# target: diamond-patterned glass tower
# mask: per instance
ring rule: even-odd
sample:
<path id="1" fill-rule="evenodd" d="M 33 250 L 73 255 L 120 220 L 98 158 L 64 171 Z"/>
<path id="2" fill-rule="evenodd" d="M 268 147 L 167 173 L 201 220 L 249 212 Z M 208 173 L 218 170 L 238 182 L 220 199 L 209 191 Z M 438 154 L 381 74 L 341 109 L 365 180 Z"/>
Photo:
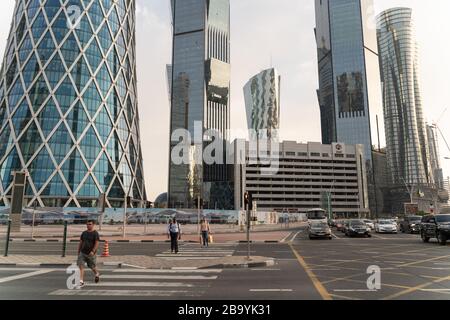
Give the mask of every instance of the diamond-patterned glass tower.
<path id="1" fill-rule="evenodd" d="M 108 206 L 115 207 L 122 206 L 126 196 L 131 196 L 134 207 L 146 200 L 143 172 L 137 100 L 135 46 L 135 0 L 16 0 L 12 25 L 6 48 L 0 80 L 0 204 L 9 205 L 11 193 L 12 171 L 27 170 L 29 174 L 26 195 L 28 206 L 37 200 L 40 206 L 53 207 L 93 207 L 101 193 L 106 193 Z"/>

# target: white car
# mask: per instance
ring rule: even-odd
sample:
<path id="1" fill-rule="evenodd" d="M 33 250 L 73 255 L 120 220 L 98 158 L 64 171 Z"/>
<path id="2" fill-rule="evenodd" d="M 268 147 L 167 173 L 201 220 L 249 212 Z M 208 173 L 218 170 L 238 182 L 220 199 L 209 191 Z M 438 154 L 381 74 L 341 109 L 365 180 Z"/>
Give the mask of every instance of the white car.
<path id="1" fill-rule="evenodd" d="M 371 220 L 364 220 L 364 223 L 372 230 L 374 230 L 375 229 L 375 225 L 373 221 Z"/>
<path id="2" fill-rule="evenodd" d="M 398 232 L 398 227 L 396 223 L 394 221 L 390 220 L 379 220 L 375 225 L 375 232 L 378 233 L 393 233 L 397 234 Z"/>

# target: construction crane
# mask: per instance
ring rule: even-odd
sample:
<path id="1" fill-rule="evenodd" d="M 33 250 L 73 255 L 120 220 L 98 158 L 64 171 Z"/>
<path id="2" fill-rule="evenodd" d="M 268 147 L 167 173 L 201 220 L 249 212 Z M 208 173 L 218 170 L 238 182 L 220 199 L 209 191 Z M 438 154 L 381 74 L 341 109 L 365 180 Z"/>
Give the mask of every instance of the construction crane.
<path id="1" fill-rule="evenodd" d="M 440 135 L 445 143 L 446 146 L 449 152 L 450 152 L 450 146 L 448 142 L 438 124 L 442 119 L 446 113 L 448 109 L 447 107 L 442 113 L 438 119 L 438 120 L 433 123 L 432 126 L 436 129 L 437 129 Z M 447 160 L 450 160 L 450 157 L 443 157 Z"/>

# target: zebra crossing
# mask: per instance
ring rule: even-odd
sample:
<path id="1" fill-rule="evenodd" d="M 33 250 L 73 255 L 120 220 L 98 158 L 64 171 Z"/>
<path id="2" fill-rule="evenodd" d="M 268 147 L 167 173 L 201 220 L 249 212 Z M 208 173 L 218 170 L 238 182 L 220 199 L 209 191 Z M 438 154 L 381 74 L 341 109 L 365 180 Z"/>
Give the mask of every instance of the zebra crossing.
<path id="1" fill-rule="evenodd" d="M 184 267 L 169 269 L 138 269 L 134 268 L 126 269 L 119 269 L 107 271 L 102 274 L 100 283 L 96 284 L 91 282 L 86 282 L 85 286 L 78 290 L 72 290 L 62 289 L 51 292 L 49 296 L 80 296 L 103 297 L 120 297 L 124 298 L 128 297 L 167 298 L 174 297 L 189 298 L 202 297 L 222 272 L 222 269 L 200 269 Z M 236 252 L 237 244 L 215 244 L 207 248 L 202 248 L 199 244 L 193 243 L 181 244 L 179 253 L 175 254 L 171 253 L 170 248 L 156 255 L 156 257 L 162 259 L 170 261 L 189 260 L 200 260 L 219 259 L 225 257 L 231 256 Z"/>
<path id="2" fill-rule="evenodd" d="M 161 253 L 156 255 L 156 257 L 168 260 L 209 260 L 232 256 L 237 248 L 236 244 L 215 244 L 205 248 L 195 243 L 190 243 L 181 245 L 178 254 L 173 254 L 169 249 Z"/>
<path id="3" fill-rule="evenodd" d="M 59 289 L 48 294 L 51 296 L 68 296 L 115 297 L 125 298 L 129 297 L 166 298 L 174 297 L 189 298 L 201 297 L 205 295 L 206 291 L 218 277 L 223 270 L 221 269 L 189 269 L 119 269 L 103 272 L 100 283 L 87 282 L 83 288 L 77 290 Z"/>

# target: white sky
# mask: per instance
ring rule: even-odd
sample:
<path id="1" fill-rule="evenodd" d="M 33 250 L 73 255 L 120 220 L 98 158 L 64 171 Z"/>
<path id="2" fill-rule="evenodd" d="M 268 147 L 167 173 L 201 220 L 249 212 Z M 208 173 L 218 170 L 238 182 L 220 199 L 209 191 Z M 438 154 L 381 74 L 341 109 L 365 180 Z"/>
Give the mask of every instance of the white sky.
<path id="1" fill-rule="evenodd" d="M 319 109 L 317 101 L 316 91 L 318 84 L 317 76 L 316 51 L 313 29 L 315 25 L 314 8 L 314 0 L 231 0 L 232 96 L 231 104 L 233 129 L 246 129 L 244 102 L 242 88 L 251 76 L 272 65 L 278 69 L 282 77 L 281 106 L 281 121 L 283 139 L 301 141 L 321 141 Z M 141 121 L 141 136 L 143 151 L 145 176 L 148 195 L 151 200 L 167 189 L 169 122 L 169 105 L 166 80 L 165 65 L 171 62 L 171 37 L 169 0 L 138 0 L 138 22 L 137 39 L 139 104 Z M 407 6 L 413 8 L 421 57 L 420 64 L 425 117 L 430 122 L 435 121 L 441 115 L 445 108 L 449 107 L 439 124 L 446 138 L 450 141 L 450 61 L 450 26 L 447 21 L 450 10 L 450 0 L 375 0 L 375 13 L 394 6 Z M 13 0 L 2 0 L 0 6 L 0 53 L 2 58 L 9 31 L 14 4 Z M 450 156 L 450 152 L 441 138 L 440 147 L 442 156 Z M 450 175 L 450 161 L 443 162 L 444 176 Z"/>

